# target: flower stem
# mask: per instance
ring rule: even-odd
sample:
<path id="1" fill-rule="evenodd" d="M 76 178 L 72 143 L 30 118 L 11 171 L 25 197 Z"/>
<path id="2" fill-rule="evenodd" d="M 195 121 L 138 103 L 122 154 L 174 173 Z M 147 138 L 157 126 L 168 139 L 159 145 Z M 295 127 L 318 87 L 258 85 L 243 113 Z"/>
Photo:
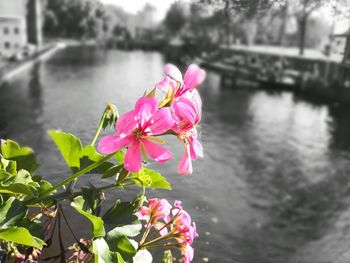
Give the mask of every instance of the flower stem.
<path id="1" fill-rule="evenodd" d="M 160 241 L 161 241 L 174 238 L 175 237 L 171 234 L 173 233 L 168 233 L 167 235 L 161 236 L 153 240 L 146 242 L 142 244 L 140 244 L 140 249 L 141 249 L 147 246 L 151 245 Z"/>
<path id="2" fill-rule="evenodd" d="M 93 146 L 94 146 L 95 143 L 102 129 L 103 125 L 103 116 L 100 121 L 99 125 L 97 129 L 94 137 L 90 145 Z"/>
<path id="3" fill-rule="evenodd" d="M 151 245 L 145 246 L 142 248 L 149 249 L 155 249 L 159 248 L 166 249 L 176 247 L 180 246 L 179 245 L 179 243 L 165 243 L 167 244 Z"/>
<path id="4" fill-rule="evenodd" d="M 114 156 L 115 152 L 114 153 L 107 155 L 102 158 L 98 161 L 90 165 L 74 174 L 63 180 L 54 186 L 47 190 L 48 191 L 43 192 L 41 197 L 36 199 L 35 198 L 31 199 L 26 202 L 28 204 L 34 204 L 46 199 L 47 196 L 46 195 L 65 185 L 66 184 L 71 182 L 75 180 L 79 177 L 96 168 Z"/>

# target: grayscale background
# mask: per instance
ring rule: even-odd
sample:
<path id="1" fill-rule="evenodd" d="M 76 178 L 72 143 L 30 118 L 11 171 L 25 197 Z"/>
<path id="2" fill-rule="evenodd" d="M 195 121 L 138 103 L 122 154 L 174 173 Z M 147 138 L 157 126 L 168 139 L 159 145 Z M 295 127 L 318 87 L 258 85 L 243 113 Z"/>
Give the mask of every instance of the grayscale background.
<path id="1" fill-rule="evenodd" d="M 199 131 L 206 155 L 194 163 L 194 174 L 184 177 L 176 174 L 177 162 L 184 152 L 174 138 L 169 140 L 175 159 L 164 166 L 154 166 L 172 183 L 173 191 L 150 191 L 150 196 L 158 196 L 173 201 L 178 198 L 197 224 L 199 236 L 195 241 L 195 262 L 242 263 L 347 263 L 350 255 L 350 0 L 148 0 L 0 0 L 0 138 L 11 138 L 35 149 L 41 164 L 40 174 L 56 183 L 70 172 L 46 132 L 50 129 L 60 129 L 75 134 L 87 144 L 92 139 L 101 114 L 108 102 L 113 102 L 122 113 L 132 109 L 135 100 L 163 77 L 163 64 L 174 63 L 184 70 L 190 63 L 197 63 L 207 70 L 207 78 L 199 90 L 203 100 L 203 116 Z M 89 227 L 83 228 L 81 219 L 71 209 L 67 213 L 79 235 L 88 236 Z M 127 200 L 132 195 L 119 191 L 108 191 L 107 204 L 115 195 Z M 80 184 L 101 184 L 98 177 L 83 176 Z M 67 245 L 74 241 L 67 231 L 65 239 Z M 52 247 L 45 255 L 54 255 L 57 248 Z"/>

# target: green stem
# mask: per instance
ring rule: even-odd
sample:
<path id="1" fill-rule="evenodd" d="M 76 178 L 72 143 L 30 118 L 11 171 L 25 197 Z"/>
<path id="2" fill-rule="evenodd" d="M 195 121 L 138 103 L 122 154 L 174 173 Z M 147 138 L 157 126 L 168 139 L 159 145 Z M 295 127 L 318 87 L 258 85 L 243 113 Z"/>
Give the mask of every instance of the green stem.
<path id="1" fill-rule="evenodd" d="M 166 228 L 173 223 L 177 216 L 179 215 L 180 211 L 172 218 L 172 220 L 167 223 L 161 228 L 159 229 L 150 236 L 150 238 L 151 238 L 162 231 L 162 230 Z"/>
<path id="2" fill-rule="evenodd" d="M 144 197 L 145 193 L 145 187 L 143 182 L 138 178 L 134 177 L 135 178 L 129 178 L 132 179 L 139 181 L 142 186 L 142 194 Z"/>
<path id="3" fill-rule="evenodd" d="M 94 146 L 95 143 L 102 129 L 103 123 L 103 116 L 101 119 L 98 127 L 94 137 L 90 145 L 93 146 Z M 104 114 L 103 115 L 104 117 Z"/>
<path id="4" fill-rule="evenodd" d="M 156 249 L 158 248 L 167 249 L 175 247 L 178 247 L 179 245 L 179 243 L 171 243 L 167 244 L 153 245 L 151 245 L 142 247 L 145 249 Z"/>
<path id="5" fill-rule="evenodd" d="M 72 199 L 82 194 L 82 191 L 74 192 L 69 191 L 65 191 L 53 195 L 42 197 L 44 198 L 40 199 L 40 202 L 43 202 L 52 200 L 56 202 L 69 198 L 70 199 Z M 122 186 L 119 184 L 113 183 L 111 184 L 96 188 L 97 191 L 101 191 L 118 187 Z M 30 203 L 28 204 L 34 204 L 39 202 L 38 199 L 33 200 L 35 199 L 27 201 L 27 205 L 29 201 Z"/>
<path id="6" fill-rule="evenodd" d="M 114 156 L 115 152 L 114 153 L 104 156 L 103 158 L 96 162 L 90 165 L 74 174 L 60 182 L 56 185 L 46 191 L 42 193 L 43 196 L 39 198 L 35 199 L 36 198 L 28 200 L 26 203 L 33 204 L 37 203 L 45 199 L 46 195 L 52 192 L 68 183 L 69 183 L 75 180 L 79 177 L 94 169 L 102 164 Z"/>
<path id="7" fill-rule="evenodd" d="M 161 241 L 174 238 L 174 236 L 170 231 L 167 235 L 161 236 L 153 240 L 146 242 L 142 244 L 140 244 L 140 249 L 153 244 L 158 242 Z"/>

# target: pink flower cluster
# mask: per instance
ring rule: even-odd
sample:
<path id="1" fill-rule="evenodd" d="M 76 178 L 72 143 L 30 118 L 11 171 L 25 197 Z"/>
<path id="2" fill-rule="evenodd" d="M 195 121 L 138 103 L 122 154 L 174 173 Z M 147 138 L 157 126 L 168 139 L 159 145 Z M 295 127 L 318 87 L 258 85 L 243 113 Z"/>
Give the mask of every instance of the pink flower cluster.
<path id="1" fill-rule="evenodd" d="M 168 63 L 165 67 L 166 77 L 155 85 L 157 89 L 162 90 L 166 92 L 165 98 L 159 100 L 153 96 L 145 96 L 138 99 L 133 110 L 129 111 L 119 118 L 116 124 L 116 134 L 106 136 L 99 142 L 98 149 L 101 153 L 109 154 L 126 147 L 128 148 L 125 156 L 124 165 L 129 172 L 138 172 L 142 166 L 142 156 L 146 157 L 147 155 L 159 163 L 164 163 L 172 158 L 171 152 L 158 144 L 165 142 L 158 137 L 170 131 L 175 134 L 185 147 L 185 152 L 178 166 L 178 173 L 185 175 L 193 173 L 192 160 L 195 160 L 199 157 L 203 157 L 203 150 L 198 138 L 198 133 L 196 127 L 201 119 L 201 110 L 202 104 L 200 96 L 196 89 L 205 79 L 205 71 L 193 64 L 189 66 L 183 78 L 181 73 L 178 68 Z"/>
<path id="2" fill-rule="evenodd" d="M 37 249 L 33 249 L 33 250 L 30 255 L 26 254 L 22 254 L 18 253 L 17 254 L 14 260 L 14 263 L 34 263 L 38 262 L 38 258 L 41 254 L 41 250 Z"/>
<path id="3" fill-rule="evenodd" d="M 192 261 L 194 254 L 192 246 L 193 241 L 198 235 L 195 224 L 188 213 L 182 208 L 180 201 L 175 201 L 173 208 L 166 199 L 148 199 L 148 206 L 143 206 L 135 215 L 141 220 L 147 220 L 146 229 L 147 234 L 152 228 L 156 229 L 156 233 L 159 233 L 161 237 L 139 244 L 144 245 L 147 249 L 147 245 L 153 245 L 157 242 L 163 242 L 172 239 L 176 239 L 176 247 L 178 247 L 184 257 L 184 262 L 188 263 Z M 169 243 L 164 243 L 165 247 Z"/>

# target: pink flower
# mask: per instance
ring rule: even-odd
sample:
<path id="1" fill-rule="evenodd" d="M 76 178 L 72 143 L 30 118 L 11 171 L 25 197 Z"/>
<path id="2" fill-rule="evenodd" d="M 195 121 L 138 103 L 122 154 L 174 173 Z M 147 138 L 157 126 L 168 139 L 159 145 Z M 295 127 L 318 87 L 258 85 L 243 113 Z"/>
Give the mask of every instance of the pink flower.
<path id="1" fill-rule="evenodd" d="M 194 254 L 194 250 L 189 244 L 185 244 L 185 246 L 181 247 L 180 248 L 181 252 L 184 257 L 184 263 L 189 263 L 193 260 Z"/>
<path id="2" fill-rule="evenodd" d="M 188 93 L 188 96 L 181 96 L 173 103 L 172 108 L 173 116 L 175 120 L 175 124 L 173 130 L 177 133 L 181 133 L 181 131 L 189 131 L 193 128 L 200 122 L 201 118 L 202 110 L 201 111 L 202 104 L 198 90 L 193 91 Z"/>
<path id="3" fill-rule="evenodd" d="M 188 131 L 181 131 L 178 136 L 179 140 L 183 143 L 185 148 L 185 152 L 183 156 L 178 165 L 178 173 L 182 175 L 187 175 L 192 173 L 193 171 L 192 164 L 192 160 L 196 160 L 199 157 L 203 157 L 203 149 L 201 144 L 198 139 L 198 135 L 197 130 L 195 127 Z"/>
<path id="4" fill-rule="evenodd" d="M 196 230 L 196 226 L 194 222 L 192 222 L 192 220 L 190 216 L 186 211 L 182 209 L 181 205 L 175 204 L 175 206 L 178 205 L 179 208 L 175 208 L 172 212 L 174 216 L 174 221 L 173 223 L 175 227 L 177 233 L 181 234 L 178 238 L 179 243 L 183 242 L 192 245 L 193 241 L 197 236 L 198 238 L 198 234 Z"/>
<path id="5" fill-rule="evenodd" d="M 157 220 L 167 217 L 170 213 L 170 211 L 172 207 L 166 199 L 159 199 L 155 198 L 153 199 L 149 199 L 148 202 L 149 206 L 142 206 L 140 210 L 135 214 L 138 218 L 140 220 L 144 220 L 148 221 L 156 219 Z"/>
<path id="6" fill-rule="evenodd" d="M 148 154 L 153 159 L 159 163 L 163 163 L 171 158 L 171 152 L 155 143 L 160 140 L 152 136 L 159 135 L 164 133 L 173 127 L 174 121 L 171 115 L 169 108 L 158 109 L 158 101 L 154 98 L 141 97 L 137 102 L 134 109 L 126 113 L 117 120 L 116 127 L 116 134 L 112 136 L 108 135 L 101 139 L 98 146 L 98 149 L 101 153 L 108 154 L 112 153 L 125 147 L 128 147 L 125 157 L 124 164 L 125 168 L 130 172 L 137 172 L 141 169 L 142 165 L 141 153 Z"/>
<path id="7" fill-rule="evenodd" d="M 199 93 L 195 88 L 203 82 L 206 74 L 205 71 L 194 64 L 190 65 L 187 70 L 183 79 L 181 73 L 177 67 L 171 64 L 167 64 L 164 68 L 167 75 L 161 82 L 157 83 L 156 87 L 166 90 L 167 88 L 172 90 L 173 102 L 172 100 L 171 108 L 175 122 L 173 129 L 178 135 L 179 140 L 184 144 L 185 152 L 178 166 L 178 174 L 187 175 L 193 173 L 192 160 L 196 160 L 198 156 L 203 157 L 203 150 L 198 138 L 198 134 L 195 127 L 200 122 L 202 111 L 201 112 L 202 102 Z"/>
<path id="8" fill-rule="evenodd" d="M 167 245 L 161 242 L 173 239 L 177 242 L 171 245 L 179 248 L 184 258 L 185 263 L 193 260 L 194 252 L 191 246 L 194 240 L 198 235 L 195 224 L 188 213 L 184 210 L 183 210 L 181 201 L 176 200 L 173 207 L 164 199 L 150 199 L 147 206 L 143 206 L 137 214 L 136 214 L 140 220 L 146 220 L 147 222 L 146 236 L 150 231 L 152 227 L 159 231 L 160 237 L 155 237 L 155 239 L 146 241 L 146 237 L 141 240 L 140 246 L 146 248 L 148 244 L 161 243 L 166 246 Z M 154 233 L 150 236 L 153 237 Z"/>
<path id="9" fill-rule="evenodd" d="M 72 246 L 68 247 L 68 250 L 74 253 L 69 257 L 68 262 L 90 262 L 89 259 L 90 261 L 93 257 L 93 254 L 89 252 L 89 248 L 91 244 L 91 241 L 86 239 L 80 239 L 79 241 L 79 245 L 78 243 L 74 243 Z"/>
<path id="10" fill-rule="evenodd" d="M 168 89 L 174 86 L 174 87 L 176 86 L 176 82 L 172 80 L 169 76 L 167 76 L 159 82 L 155 84 L 155 87 L 160 89 L 166 92 L 168 91 Z"/>
<path id="11" fill-rule="evenodd" d="M 30 255 L 22 254 L 19 253 L 15 256 L 14 263 L 20 263 L 24 262 L 31 263 L 37 262 L 38 258 L 41 254 L 41 250 L 37 249 L 33 249 L 32 253 Z"/>
<path id="12" fill-rule="evenodd" d="M 171 64 L 167 64 L 163 67 L 167 75 L 168 76 L 173 80 L 174 80 L 181 85 L 174 86 L 175 82 L 169 81 L 168 82 L 174 89 L 175 87 L 174 98 L 180 97 L 188 91 L 191 91 L 201 84 L 204 80 L 206 75 L 205 71 L 198 66 L 199 65 L 193 64 L 189 65 L 189 66 L 185 73 L 184 78 L 182 78 L 182 75 L 179 69 L 175 66 Z"/>
<path id="13" fill-rule="evenodd" d="M 135 213 L 139 220 L 142 220 L 149 221 L 152 226 L 156 229 L 160 231 L 160 235 L 164 236 L 168 233 L 167 228 L 164 228 L 164 225 L 168 222 L 168 218 L 172 207 L 166 199 L 160 199 L 154 198 L 156 199 L 149 199 L 148 202 L 149 206 L 144 206 L 140 208 L 139 212 Z M 163 219 L 164 222 L 161 222 L 160 219 Z"/>

